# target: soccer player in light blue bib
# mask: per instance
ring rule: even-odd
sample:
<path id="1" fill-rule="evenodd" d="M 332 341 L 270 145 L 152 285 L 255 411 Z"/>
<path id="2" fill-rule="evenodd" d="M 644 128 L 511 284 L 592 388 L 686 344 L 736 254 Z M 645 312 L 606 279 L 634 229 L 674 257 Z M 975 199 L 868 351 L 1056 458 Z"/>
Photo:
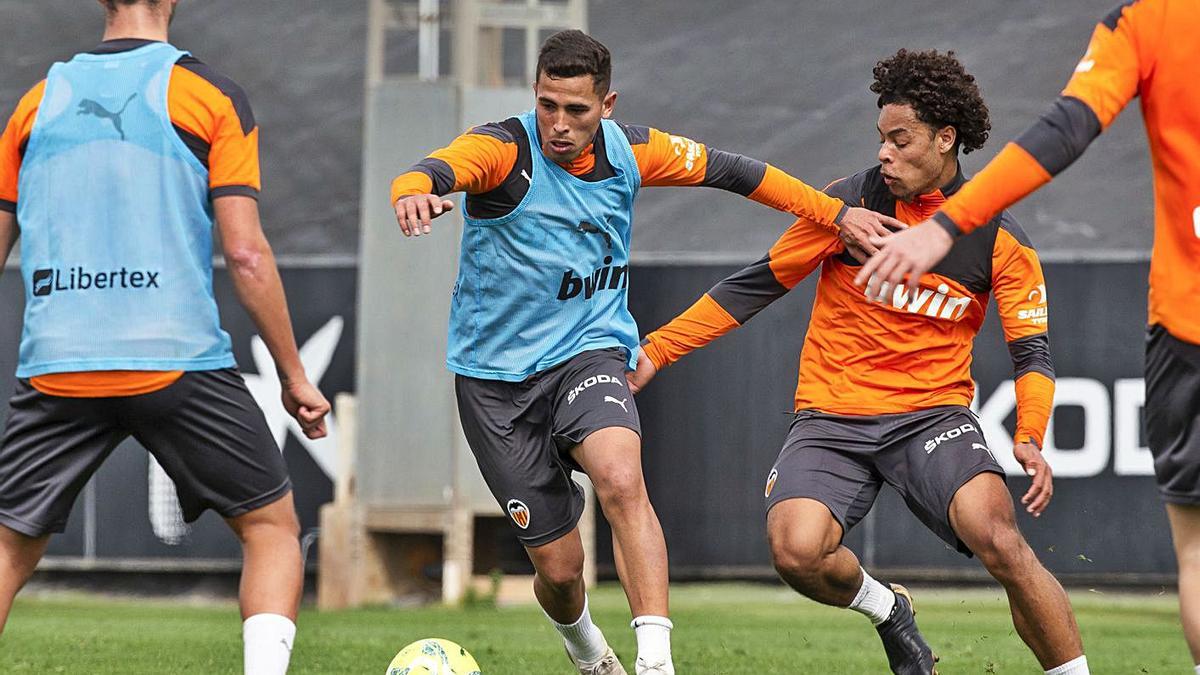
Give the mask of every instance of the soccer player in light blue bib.
<path id="1" fill-rule="evenodd" d="M 638 645 L 637 675 L 674 674 L 669 638 L 667 554 L 661 527 L 647 496 L 641 470 L 640 422 L 625 376 L 637 362 L 639 332 L 627 306 L 633 201 L 644 186 L 707 186 L 734 192 L 854 239 L 867 231 L 883 232 L 886 218 L 826 196 L 772 166 L 646 127 L 609 120 L 618 94 L 610 90 L 611 58 L 605 46 L 579 31 L 564 31 L 547 38 L 538 57 L 535 110 L 471 129 L 394 180 L 391 197 L 404 235 L 431 233 L 430 221 L 453 206 L 444 196 L 455 191 L 467 192 L 459 271 L 451 302 L 447 366 L 454 374 L 460 421 L 483 476 L 534 564 L 536 598 L 564 639 L 568 655 L 581 674 L 598 675 L 626 673 L 589 615 L 582 577 L 583 551 L 577 525 L 585 500 L 570 475 L 572 469 L 588 473 L 615 539 L 617 569 L 630 603 Z"/>

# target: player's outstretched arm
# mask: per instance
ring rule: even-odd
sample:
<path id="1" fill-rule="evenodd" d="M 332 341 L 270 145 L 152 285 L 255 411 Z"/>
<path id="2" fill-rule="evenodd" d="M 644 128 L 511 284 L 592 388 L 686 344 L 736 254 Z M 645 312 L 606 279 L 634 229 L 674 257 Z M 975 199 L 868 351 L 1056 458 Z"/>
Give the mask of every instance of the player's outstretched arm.
<path id="1" fill-rule="evenodd" d="M 3 272 L 8 258 L 19 236 L 19 230 L 17 223 L 15 214 L 6 210 L 0 209 L 0 272 Z"/>
<path id="2" fill-rule="evenodd" d="M 810 221 L 811 225 L 837 232 L 853 255 L 862 260 L 876 250 L 869 239 L 874 235 L 881 237 L 908 226 L 891 217 L 866 209 L 853 207 L 764 162 L 721 150 L 645 126 L 623 125 L 642 177 L 642 185 L 647 187 L 680 186 L 710 187 L 736 193 L 764 205 Z"/>
<path id="3" fill-rule="evenodd" d="M 644 126 L 622 125 L 630 142 L 641 176 L 643 186 L 691 186 L 716 188 L 739 194 L 769 207 L 806 219 L 816 226 L 840 232 L 848 247 L 874 252 L 868 238 L 873 235 L 883 236 L 906 226 L 893 218 L 864 209 L 850 207 L 840 199 L 823 193 L 776 167 L 756 159 L 710 147 L 687 138 Z"/>
<path id="4" fill-rule="evenodd" d="M 432 233 L 431 221 L 453 208 L 453 202 L 444 197 L 455 192 L 474 194 L 489 192 L 500 186 L 515 166 L 518 156 L 517 139 L 503 123 L 491 123 L 472 128 L 452 141 L 450 145 L 434 152 L 394 179 L 391 186 L 391 199 L 400 228 L 405 237 Z"/>
<path id="5" fill-rule="evenodd" d="M 992 286 L 1005 339 L 1013 364 L 1017 412 L 1013 455 L 1032 481 L 1021 501 L 1028 513 L 1037 518 L 1047 507 L 1053 494 L 1053 474 L 1040 449 L 1052 412 L 1055 378 L 1048 337 L 1048 307 L 1045 281 L 1037 254 L 1023 231 L 1008 214 L 1004 212 L 993 249 Z"/>
<path id="6" fill-rule="evenodd" d="M 679 316 L 648 335 L 643 343 L 637 369 L 629 377 L 631 386 L 644 387 L 657 371 L 747 322 L 768 305 L 784 295 L 810 273 L 827 257 L 843 250 L 843 245 L 835 233 L 814 227 L 804 218 L 797 220 L 781 237 L 763 258 L 722 280 Z"/>
<path id="7" fill-rule="evenodd" d="M 956 236 L 974 230 L 1033 192 L 1071 165 L 1137 94 L 1141 81 L 1152 67 L 1153 51 L 1161 26 L 1162 3 L 1125 3 L 1097 24 L 1086 52 L 1061 96 L 1024 133 L 1010 143 L 931 218 L 906 231 L 871 241 L 882 250 L 863 267 L 855 282 L 872 294 L 884 281 L 894 286 L 906 282 L 914 293 L 918 279 L 946 256 Z"/>
<path id="8" fill-rule="evenodd" d="M 306 436 L 315 439 L 326 435 L 325 415 L 330 411 L 329 403 L 316 387 L 309 382 L 298 352 L 282 284 L 271 248 L 262 230 L 256 200 L 243 196 L 223 196 L 212 200 L 224 255 L 237 296 L 255 324 L 275 363 L 280 378 L 284 408 L 299 422 Z"/>

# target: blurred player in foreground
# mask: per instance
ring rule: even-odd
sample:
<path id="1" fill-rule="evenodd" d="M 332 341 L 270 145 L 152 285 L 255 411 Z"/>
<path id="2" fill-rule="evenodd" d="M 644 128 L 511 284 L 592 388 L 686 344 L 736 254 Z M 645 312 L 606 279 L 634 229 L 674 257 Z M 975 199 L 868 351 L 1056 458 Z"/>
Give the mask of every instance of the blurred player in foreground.
<path id="1" fill-rule="evenodd" d="M 537 62 L 534 111 L 473 128 L 393 181 L 392 200 L 404 235 L 430 233 L 430 221 L 452 207 L 445 194 L 467 192 L 458 279 L 453 292 L 447 365 L 455 373 L 460 419 L 480 470 L 536 566 L 535 596 L 565 640 L 568 654 L 581 673 L 625 673 L 590 616 L 582 576 L 584 554 L 577 526 L 585 500 L 570 471 L 587 472 L 613 531 L 616 565 L 629 601 L 638 643 L 637 674 L 673 674 L 669 635 L 667 553 L 660 524 L 648 498 L 641 469 L 640 422 L 624 376 L 636 363 L 639 332 L 627 308 L 628 268 L 634 197 L 644 186 L 705 186 L 727 190 L 807 219 L 831 233 L 885 233 L 886 218 L 825 195 L 771 166 L 647 127 L 609 121 L 618 94 L 611 90 L 611 55 L 603 45 L 578 30 L 553 34 L 543 45 Z"/>
<path id="2" fill-rule="evenodd" d="M 1096 26 L 1086 52 L 1062 94 L 1039 120 L 1000 152 L 961 193 L 911 231 L 874 242 L 884 246 L 884 252 L 869 262 L 857 280 L 860 285 L 896 284 L 923 274 L 941 260 L 957 237 L 975 230 L 998 212 L 1021 200 L 1073 163 L 1133 98 L 1139 95 L 1154 168 L 1155 202 L 1155 232 L 1151 266 L 1145 370 L 1145 423 L 1158 486 L 1168 514 L 1178 562 L 1181 618 L 1196 669 L 1200 674 L 1200 311 L 1200 80 L 1196 75 L 1200 56 L 1200 3 L 1177 0 L 1140 0 L 1121 3 Z"/>
<path id="3" fill-rule="evenodd" d="M 307 379 L 298 354 L 280 279 L 258 218 L 258 131 L 244 93 L 237 85 L 166 41 L 176 0 L 101 0 L 107 20 L 101 45 L 51 69 L 47 77 L 23 97 L 0 138 L 0 266 L 20 235 L 25 311 L 16 386 L 0 451 L 0 630 L 16 594 L 33 572 L 53 532 L 62 532 L 76 496 L 111 451 L 130 435 L 148 449 L 175 483 L 187 522 L 211 508 L 224 517 L 244 546 L 241 598 L 246 674 L 267 675 L 287 672 L 303 575 L 290 479 L 263 415 L 237 371 L 228 335 L 221 329 L 211 284 L 214 218 L 235 290 L 272 354 L 282 383 L 283 404 L 312 439 L 324 436 L 328 402 Z"/>
<path id="4" fill-rule="evenodd" d="M 765 485 L 768 534 L 775 568 L 793 588 L 814 600 L 864 613 L 877 626 L 894 673 L 929 675 L 936 658 L 916 627 L 910 595 L 900 585 L 887 586 L 870 577 L 842 541 L 845 533 L 867 514 L 884 482 L 894 486 L 920 521 L 964 555 L 974 554 L 1007 591 L 1015 628 L 1049 674 L 1088 673 L 1073 612 L 1061 586 L 1038 560 L 1017 528 L 1012 498 L 969 406 L 974 393 L 970 369 L 972 343 L 984 319 L 989 293 L 995 296 L 1014 369 L 1018 413 L 1013 454 L 1033 481 L 1021 501 L 1035 518 L 1048 506 L 1053 491 L 1051 471 L 1039 449 L 1052 407 L 1054 374 L 1049 352 L 1045 288 L 1038 256 L 1012 216 L 1004 212 L 955 245 L 947 259 L 912 290 L 889 286 L 868 297 L 853 283 L 862 258 L 832 232 L 801 217 L 759 261 L 721 281 L 688 310 L 648 336 L 631 387 L 636 393 L 662 368 L 746 322 L 821 266 L 816 298 L 801 357 L 794 423 Z M 990 128 L 988 112 L 975 83 L 952 54 L 901 51 L 876 65 L 871 91 L 878 94 L 879 165 L 833 183 L 826 193 L 913 224 L 927 217 L 967 183 L 957 156 L 983 146 Z"/>

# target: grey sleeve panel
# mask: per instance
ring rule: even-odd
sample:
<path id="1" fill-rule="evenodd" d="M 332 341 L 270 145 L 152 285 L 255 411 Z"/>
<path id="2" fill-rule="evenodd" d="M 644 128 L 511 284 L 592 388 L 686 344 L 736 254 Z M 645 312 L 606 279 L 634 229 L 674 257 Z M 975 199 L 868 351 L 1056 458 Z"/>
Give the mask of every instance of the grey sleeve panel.
<path id="1" fill-rule="evenodd" d="M 618 125 L 624 133 L 630 145 L 642 145 L 649 143 L 650 131 L 649 127 L 640 125 L 629 125 L 618 122 Z"/>
<path id="2" fill-rule="evenodd" d="M 444 160 L 428 157 L 415 164 L 410 170 L 425 174 L 430 177 L 433 184 L 432 189 L 434 195 L 443 196 L 452 191 L 455 183 L 455 177 L 452 168 Z"/>
<path id="3" fill-rule="evenodd" d="M 12 213 L 16 213 L 17 207 L 16 203 L 11 201 L 0 199 L 0 210 Z"/>
<path id="4" fill-rule="evenodd" d="M 1038 372 L 1052 379 L 1056 378 L 1050 354 L 1048 334 L 1042 333 L 1018 339 L 1007 344 L 1014 366 L 1014 380 L 1029 372 Z"/>
<path id="5" fill-rule="evenodd" d="M 737 321 L 739 325 L 743 325 L 764 308 L 787 293 L 788 289 L 778 281 L 770 267 L 770 257 L 768 254 L 758 261 L 736 272 L 720 282 L 709 291 L 709 295 Z"/>
<path id="6" fill-rule="evenodd" d="M 746 197 L 755 191 L 762 182 L 767 167 L 766 163 L 739 155 L 719 150 L 708 148 L 708 156 L 705 175 L 701 185 L 731 191 Z"/>
<path id="7" fill-rule="evenodd" d="M 210 192 L 210 198 L 214 199 L 227 196 L 240 196 L 249 197 L 257 200 L 259 197 L 259 191 L 251 186 L 239 185 L 229 185 L 213 188 Z"/>
<path id="8" fill-rule="evenodd" d="M 1051 176 L 1057 175 L 1082 155 L 1088 146 L 1101 132 L 1100 122 L 1095 112 L 1083 101 L 1074 97 L 1062 96 L 1030 127 L 1015 140 L 1017 144 L 1031 154 Z"/>
<path id="9" fill-rule="evenodd" d="M 506 120 L 504 122 L 498 123 L 488 123 L 474 127 L 468 131 L 468 134 L 488 136 L 506 143 L 515 143 L 516 139 L 513 133 L 504 125 L 510 121 Z"/>
<path id="10" fill-rule="evenodd" d="M 938 211 L 931 218 L 955 240 L 962 235 L 962 231 L 956 223 L 947 215 L 944 212 Z"/>
<path id="11" fill-rule="evenodd" d="M 1105 26 L 1111 31 L 1115 31 L 1118 23 L 1122 16 L 1124 9 L 1136 3 L 1139 0 L 1126 0 L 1115 8 L 1100 21 Z"/>

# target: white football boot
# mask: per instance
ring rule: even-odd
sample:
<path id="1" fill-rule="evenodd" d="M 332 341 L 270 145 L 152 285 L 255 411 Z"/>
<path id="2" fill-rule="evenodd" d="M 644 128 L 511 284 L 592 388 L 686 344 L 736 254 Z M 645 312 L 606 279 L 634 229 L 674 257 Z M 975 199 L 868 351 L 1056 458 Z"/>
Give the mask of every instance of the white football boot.
<path id="1" fill-rule="evenodd" d="M 675 671 L 672 665 L 667 662 L 663 662 L 647 663 L 643 658 L 638 658 L 635 663 L 636 675 L 675 675 Z"/>
<path id="2" fill-rule="evenodd" d="M 610 646 L 601 659 L 595 663 L 585 664 L 578 661 L 568 652 L 569 656 L 581 675 L 627 675 L 627 671 L 623 667 Z M 649 671 L 648 672 L 653 673 L 656 671 Z"/>

